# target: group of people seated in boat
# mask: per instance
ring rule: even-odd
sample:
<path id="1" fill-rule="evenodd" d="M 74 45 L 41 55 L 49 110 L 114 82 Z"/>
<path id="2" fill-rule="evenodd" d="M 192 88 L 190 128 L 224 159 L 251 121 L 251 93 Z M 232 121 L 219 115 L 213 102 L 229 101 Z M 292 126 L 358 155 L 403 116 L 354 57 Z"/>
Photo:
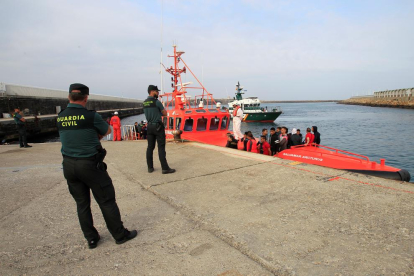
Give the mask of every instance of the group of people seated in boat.
<path id="1" fill-rule="evenodd" d="M 270 130 L 270 136 L 268 133 L 268 129 L 264 128 L 258 140 L 253 135 L 251 131 L 244 132 L 244 136 L 241 140 L 243 146 L 239 145 L 239 141 L 234 138 L 233 134 L 228 133 L 228 139 L 226 147 L 237 149 L 242 149 L 245 151 L 254 152 L 266 155 L 274 155 L 293 146 L 304 145 L 310 145 L 315 144 L 319 145 L 321 141 L 317 126 L 312 126 L 312 128 L 307 128 L 305 137 L 304 139 L 300 129 L 293 128 L 289 134 L 287 127 L 283 126 L 275 128 L 273 126 Z"/>

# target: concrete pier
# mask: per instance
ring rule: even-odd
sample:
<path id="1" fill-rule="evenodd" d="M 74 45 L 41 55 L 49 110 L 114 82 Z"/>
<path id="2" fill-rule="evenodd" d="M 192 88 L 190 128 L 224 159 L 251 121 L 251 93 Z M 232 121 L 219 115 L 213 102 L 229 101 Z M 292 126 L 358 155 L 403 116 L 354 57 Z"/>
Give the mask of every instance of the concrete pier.
<path id="1" fill-rule="evenodd" d="M 2 204 L 0 228 L 2 240 L 0 259 L 0 271 L 2 275 L 186 275 L 414 275 L 414 184 L 388 180 L 336 170 L 229 149 L 193 143 L 167 143 L 167 158 L 171 167 L 177 169 L 176 174 L 162 175 L 159 163 L 155 161 L 155 173 L 148 174 L 145 162 L 146 141 L 124 141 L 120 142 L 102 142 L 108 152 L 106 161 L 116 189 L 118 203 L 126 228 L 141 230 L 137 238 L 122 245 L 116 245 L 106 227 L 98 207 L 94 202 L 92 206 L 96 226 L 102 238 L 98 247 L 92 251 L 88 249 L 78 224 L 75 203 L 69 193 L 62 173 L 60 143 L 36 144 L 31 149 L 20 149 L 14 145 L 0 146 L 1 165 L 0 170 L 0 196 Z"/>

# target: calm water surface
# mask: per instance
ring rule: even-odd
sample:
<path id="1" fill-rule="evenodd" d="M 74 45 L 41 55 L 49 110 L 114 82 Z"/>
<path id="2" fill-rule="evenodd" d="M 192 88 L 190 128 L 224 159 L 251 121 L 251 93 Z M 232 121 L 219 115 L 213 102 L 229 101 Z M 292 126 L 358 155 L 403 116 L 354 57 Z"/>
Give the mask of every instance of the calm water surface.
<path id="1" fill-rule="evenodd" d="M 286 126 L 290 132 L 292 128 L 299 128 L 305 136 L 307 127 L 316 126 L 321 134 L 321 144 L 368 156 L 371 160 L 379 162 L 379 158 L 385 158 L 388 165 L 408 170 L 414 179 L 414 160 L 412 152 L 414 148 L 414 109 L 404 109 L 347 105 L 332 103 L 287 103 L 285 104 L 261 104 L 268 107 L 280 106 L 284 113 L 273 123 L 241 123 L 241 129 L 243 133 L 248 130 L 252 131 L 255 137 L 259 136 L 262 129 L 280 126 Z M 145 120 L 144 114 L 126 118 L 122 120 L 122 124 L 132 124 L 136 121 Z"/>

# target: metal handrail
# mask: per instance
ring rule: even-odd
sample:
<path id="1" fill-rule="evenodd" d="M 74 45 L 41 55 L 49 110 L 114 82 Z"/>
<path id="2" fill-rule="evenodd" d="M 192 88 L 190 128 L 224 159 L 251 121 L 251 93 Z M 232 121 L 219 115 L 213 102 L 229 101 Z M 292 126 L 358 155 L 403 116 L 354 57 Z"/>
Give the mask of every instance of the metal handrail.
<path id="1" fill-rule="evenodd" d="M 138 137 L 137 133 L 135 130 L 135 126 L 133 125 L 122 125 L 121 128 L 121 136 L 123 140 L 136 140 Z"/>

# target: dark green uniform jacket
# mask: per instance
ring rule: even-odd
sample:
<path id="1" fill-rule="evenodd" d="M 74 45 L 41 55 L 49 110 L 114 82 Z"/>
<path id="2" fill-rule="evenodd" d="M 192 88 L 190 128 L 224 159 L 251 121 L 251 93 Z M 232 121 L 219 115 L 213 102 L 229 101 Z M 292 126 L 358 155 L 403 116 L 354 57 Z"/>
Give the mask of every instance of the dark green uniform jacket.
<path id="1" fill-rule="evenodd" d="M 98 152 L 96 148 L 100 143 L 98 135 L 104 135 L 107 133 L 109 126 L 97 112 L 88 110 L 82 106 L 77 104 L 72 104 L 70 103 L 65 110 L 59 113 L 57 120 L 58 129 L 62 145 L 61 151 L 63 155 L 74 157 L 89 157 L 94 156 Z"/>
<path id="2" fill-rule="evenodd" d="M 24 125 L 25 123 L 20 120 L 22 117 L 20 114 L 16 113 L 15 114 L 14 112 L 13 117 L 14 120 L 17 125 Z"/>
<path id="3" fill-rule="evenodd" d="M 162 123 L 161 115 L 161 111 L 165 109 L 161 102 L 153 97 L 149 96 L 143 103 L 144 111 L 146 118 L 149 123 Z"/>

